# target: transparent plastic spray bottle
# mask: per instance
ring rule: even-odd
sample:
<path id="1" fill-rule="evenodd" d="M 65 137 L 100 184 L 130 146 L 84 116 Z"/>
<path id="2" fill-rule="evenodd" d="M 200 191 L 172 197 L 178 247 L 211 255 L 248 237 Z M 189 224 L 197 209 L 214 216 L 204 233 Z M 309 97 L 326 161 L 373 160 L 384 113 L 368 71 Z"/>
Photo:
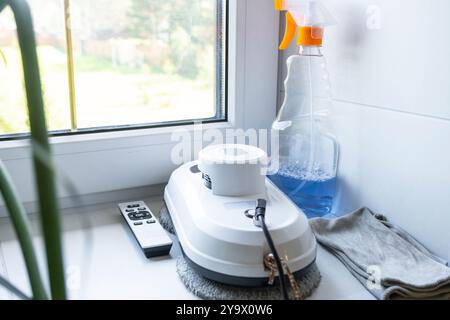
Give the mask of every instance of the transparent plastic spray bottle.
<path id="1" fill-rule="evenodd" d="M 279 139 L 279 167 L 278 172 L 268 177 L 301 208 L 309 218 L 320 217 L 328 214 L 332 211 L 336 188 L 336 182 L 339 152 L 339 146 L 335 138 L 331 133 L 332 129 L 329 113 L 332 104 L 331 87 L 325 59 L 321 51 L 324 25 L 329 25 L 332 19 L 323 7 L 317 1 L 283 0 L 275 3 L 282 3 L 283 7 L 277 6 L 278 10 L 287 9 L 287 23 L 286 34 L 280 49 L 286 49 L 295 34 L 290 28 L 300 26 L 298 33 L 299 54 L 289 57 L 287 62 L 288 72 L 285 82 L 285 98 L 276 120 L 273 124 L 272 129 L 278 131 Z M 302 15 L 298 12 L 303 9 Z"/>

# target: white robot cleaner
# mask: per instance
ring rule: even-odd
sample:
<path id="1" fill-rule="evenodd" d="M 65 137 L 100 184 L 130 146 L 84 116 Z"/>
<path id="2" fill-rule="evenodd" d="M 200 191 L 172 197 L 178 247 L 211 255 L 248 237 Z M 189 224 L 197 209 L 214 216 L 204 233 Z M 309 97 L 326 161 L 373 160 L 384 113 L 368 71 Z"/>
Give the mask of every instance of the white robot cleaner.
<path id="1" fill-rule="evenodd" d="M 199 154 L 199 160 L 185 164 L 173 172 L 165 191 L 164 198 L 187 265 L 203 278 L 213 280 L 209 283 L 218 283 L 236 287 L 266 288 L 275 283 L 280 285 L 284 298 L 288 298 L 288 287 L 292 289 L 294 297 L 300 298 L 305 292 L 301 285 L 302 278 L 315 274 L 314 280 L 309 279 L 310 286 L 316 286 L 320 279 L 320 275 L 315 265 L 317 243 L 305 215 L 295 204 L 265 177 L 264 168 L 267 158 L 266 153 L 259 148 L 243 145 L 215 145 L 203 149 Z"/>

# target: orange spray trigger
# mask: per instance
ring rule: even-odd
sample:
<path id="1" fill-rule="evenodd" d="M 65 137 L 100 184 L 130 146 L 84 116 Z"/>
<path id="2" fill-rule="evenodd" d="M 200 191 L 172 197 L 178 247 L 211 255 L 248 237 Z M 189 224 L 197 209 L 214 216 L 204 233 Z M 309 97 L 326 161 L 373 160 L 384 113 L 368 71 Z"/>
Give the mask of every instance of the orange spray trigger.
<path id="1" fill-rule="evenodd" d="M 275 9 L 278 11 L 286 11 L 286 27 L 283 39 L 279 47 L 280 51 L 287 49 L 294 38 L 298 28 L 299 32 L 298 33 L 297 46 L 322 46 L 324 28 L 336 24 L 336 20 L 334 18 L 325 7 L 320 0 L 274 0 Z"/>
<path id="2" fill-rule="evenodd" d="M 294 39 L 297 27 L 297 23 L 292 15 L 289 11 L 286 11 L 286 24 L 285 31 L 282 42 L 281 43 L 279 47 L 280 50 L 284 50 L 288 48 L 290 44 L 293 40 Z M 286 9 L 286 5 L 285 0 L 274 0 L 275 8 L 278 11 L 285 11 Z"/>
<path id="3" fill-rule="evenodd" d="M 285 6 L 284 0 L 274 0 L 275 5 L 275 9 L 279 11 L 280 11 L 284 10 L 284 6 Z"/>
<path id="4" fill-rule="evenodd" d="M 286 12 L 286 24 L 284 36 L 279 48 L 280 50 L 284 50 L 288 48 L 290 44 L 293 40 L 294 39 L 297 27 L 297 24 L 290 12 Z"/>

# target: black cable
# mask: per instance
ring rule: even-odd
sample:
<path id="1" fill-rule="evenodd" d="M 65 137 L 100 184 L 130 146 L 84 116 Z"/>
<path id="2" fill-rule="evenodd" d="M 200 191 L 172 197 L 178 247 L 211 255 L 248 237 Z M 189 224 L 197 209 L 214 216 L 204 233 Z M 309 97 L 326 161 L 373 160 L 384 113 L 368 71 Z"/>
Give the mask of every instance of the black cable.
<path id="1" fill-rule="evenodd" d="M 261 227 L 265 236 L 266 240 L 273 255 L 276 263 L 279 275 L 280 286 L 284 300 L 289 300 L 289 297 L 285 280 L 285 276 L 283 266 L 267 226 L 265 220 L 266 200 L 262 199 L 257 199 L 257 205 L 255 211 L 255 217 L 254 215 L 255 220 L 261 223 Z"/>

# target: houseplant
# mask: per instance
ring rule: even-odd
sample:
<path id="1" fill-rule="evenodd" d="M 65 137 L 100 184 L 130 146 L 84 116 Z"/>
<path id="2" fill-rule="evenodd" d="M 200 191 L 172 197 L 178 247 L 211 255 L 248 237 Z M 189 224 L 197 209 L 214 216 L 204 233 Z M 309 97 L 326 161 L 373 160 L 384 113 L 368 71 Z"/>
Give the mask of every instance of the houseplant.
<path id="1" fill-rule="evenodd" d="M 54 173 L 44 111 L 44 107 L 38 62 L 35 37 L 30 9 L 25 0 L 0 0 L 0 12 L 8 6 L 13 12 L 17 27 L 17 32 L 22 59 L 31 137 L 31 147 L 33 154 L 33 163 L 39 206 L 40 220 L 44 238 L 47 261 L 48 276 L 50 283 L 50 296 L 46 292 L 42 280 L 42 276 L 39 272 L 32 243 L 29 222 L 19 200 L 11 179 L 8 175 L 4 166 L 0 164 L 0 188 L 10 215 L 19 240 L 26 264 L 34 299 L 45 299 L 49 297 L 53 299 L 66 299 L 66 294 L 62 250 L 61 232 Z"/>

